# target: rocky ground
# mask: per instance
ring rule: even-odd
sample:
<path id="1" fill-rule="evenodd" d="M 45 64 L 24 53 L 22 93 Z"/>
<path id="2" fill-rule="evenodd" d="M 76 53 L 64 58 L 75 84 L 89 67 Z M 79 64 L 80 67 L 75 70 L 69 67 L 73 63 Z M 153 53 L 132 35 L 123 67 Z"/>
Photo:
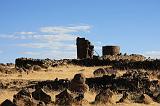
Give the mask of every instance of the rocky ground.
<path id="1" fill-rule="evenodd" d="M 63 65 L 55 67 L 49 67 L 46 69 L 39 67 L 33 67 L 29 70 L 20 70 L 15 68 L 13 63 L 6 65 L 0 65 L 0 100 L 1 106 L 10 106 L 7 104 L 12 104 L 12 106 L 43 106 L 48 105 L 46 106 L 65 105 L 79 105 L 90 106 L 95 105 L 122 106 L 120 105 L 129 106 L 147 106 L 145 105 L 154 106 L 152 105 L 159 106 L 159 98 L 153 98 L 158 95 L 160 92 L 157 85 L 159 85 L 158 74 L 160 74 L 156 71 L 147 71 L 149 73 L 146 75 L 149 79 L 149 81 L 158 80 L 158 83 L 154 86 L 150 87 L 154 96 L 152 97 L 144 93 L 138 94 L 129 91 L 125 92 L 118 92 L 113 89 L 109 89 L 106 87 L 102 87 L 98 86 L 97 89 L 92 89 L 88 82 L 88 78 L 102 77 L 105 75 L 111 76 L 111 74 L 116 74 L 116 79 L 121 77 L 125 75 L 129 75 L 128 70 L 117 70 L 113 73 L 113 71 L 109 71 L 109 66 L 105 66 L 87 67 L 72 65 Z M 40 87 L 42 86 L 37 86 L 43 81 L 61 81 L 58 79 L 64 79 L 69 81 L 70 86 L 63 89 L 55 90 L 51 89 L 47 86 Z M 141 75 L 146 72 L 146 70 L 141 70 Z M 133 73 L 140 73 L 137 71 L 135 72 L 130 70 Z M 131 74 L 128 79 L 133 76 Z M 102 80 L 100 83 L 104 81 Z M 135 75 L 140 75 L 136 74 Z M 127 77 L 129 76 L 124 76 Z"/>

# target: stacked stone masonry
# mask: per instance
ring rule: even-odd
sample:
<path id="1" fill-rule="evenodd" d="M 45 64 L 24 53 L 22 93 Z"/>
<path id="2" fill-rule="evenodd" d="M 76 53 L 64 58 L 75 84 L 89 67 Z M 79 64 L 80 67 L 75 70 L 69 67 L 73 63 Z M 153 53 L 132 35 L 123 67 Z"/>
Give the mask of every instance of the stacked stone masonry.
<path id="1" fill-rule="evenodd" d="M 93 56 L 94 46 L 92 45 L 91 44 L 89 41 L 84 38 L 79 38 L 78 36 L 76 41 L 77 49 L 77 59 L 93 58 Z"/>
<path id="2" fill-rule="evenodd" d="M 106 55 L 115 55 L 120 54 L 120 47 L 118 46 L 103 46 L 102 48 L 103 56 Z"/>

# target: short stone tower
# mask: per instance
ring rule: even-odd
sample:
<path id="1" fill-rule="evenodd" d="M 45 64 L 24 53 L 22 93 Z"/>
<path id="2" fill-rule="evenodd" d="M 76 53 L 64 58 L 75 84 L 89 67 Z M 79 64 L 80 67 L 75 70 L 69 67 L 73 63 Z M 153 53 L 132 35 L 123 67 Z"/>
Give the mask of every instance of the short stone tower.
<path id="1" fill-rule="evenodd" d="M 108 55 L 116 55 L 120 53 L 120 47 L 118 46 L 103 46 L 102 49 L 103 56 Z"/>

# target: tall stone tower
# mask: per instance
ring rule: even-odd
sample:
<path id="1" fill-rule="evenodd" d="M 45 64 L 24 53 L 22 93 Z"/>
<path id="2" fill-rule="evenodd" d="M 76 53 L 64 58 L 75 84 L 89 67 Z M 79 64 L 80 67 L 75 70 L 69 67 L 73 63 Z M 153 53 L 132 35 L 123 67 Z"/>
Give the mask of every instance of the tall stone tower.
<path id="1" fill-rule="evenodd" d="M 84 38 L 79 38 L 78 36 L 76 40 L 77 50 L 77 59 L 93 58 L 93 56 L 94 46 L 92 45 L 91 44 L 89 41 Z"/>

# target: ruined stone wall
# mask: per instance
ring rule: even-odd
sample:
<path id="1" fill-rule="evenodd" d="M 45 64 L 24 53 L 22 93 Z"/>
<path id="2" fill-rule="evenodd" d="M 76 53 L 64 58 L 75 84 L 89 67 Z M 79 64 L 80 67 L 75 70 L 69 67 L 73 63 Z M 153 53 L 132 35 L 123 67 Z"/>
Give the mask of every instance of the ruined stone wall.
<path id="1" fill-rule="evenodd" d="M 117 61 L 122 60 L 136 61 L 143 61 L 147 58 L 142 55 L 134 54 L 130 54 L 132 55 L 105 55 L 100 58 L 104 59 L 108 59 L 112 61 L 115 60 Z"/>
<path id="2" fill-rule="evenodd" d="M 60 65 L 66 64 L 69 60 L 65 59 L 61 60 L 57 60 L 45 59 L 39 59 L 25 58 L 17 58 L 15 61 L 15 66 L 18 68 L 26 68 L 27 69 L 35 65 L 37 65 L 43 68 L 54 67 Z"/>
<path id="3" fill-rule="evenodd" d="M 118 46 L 103 46 L 102 49 L 103 56 L 106 55 L 116 55 L 120 53 L 120 47 Z"/>
<path id="4" fill-rule="evenodd" d="M 107 60 L 103 59 L 84 59 L 80 60 L 72 59 L 74 60 L 70 61 L 70 63 L 83 66 L 90 66 L 88 67 L 93 66 L 111 66 L 115 69 L 125 70 L 128 69 L 137 69 L 152 70 L 160 70 L 160 60 L 156 60 L 148 61 L 150 60 L 139 61 L 135 61 L 121 60 L 117 61 L 115 60 L 111 60 L 113 61 L 106 59 Z"/>
<path id="5" fill-rule="evenodd" d="M 17 58 L 15 61 L 16 68 L 17 67 L 21 68 L 19 67 L 28 68 L 34 65 L 38 65 L 42 67 L 52 65 L 52 61 L 48 59 L 49 60 L 45 59 L 47 60 L 43 59 L 45 60 L 39 59 L 25 58 Z"/>
<path id="6" fill-rule="evenodd" d="M 20 58 L 16 59 L 16 68 L 22 68 L 29 69 L 27 68 L 31 67 L 35 65 L 38 65 L 42 67 L 43 68 L 54 67 L 60 65 L 64 65 L 71 64 L 85 66 L 111 66 L 115 69 L 122 69 L 120 70 L 126 69 L 124 70 L 129 69 L 137 69 L 154 70 L 160 70 L 160 60 L 155 60 L 149 61 L 151 60 L 137 61 L 131 61 L 126 59 L 124 60 L 121 59 L 117 61 L 118 60 L 102 59 L 72 59 L 56 60 L 45 59 L 43 60 L 37 59 L 23 58 Z"/>
<path id="7" fill-rule="evenodd" d="M 84 38 L 80 38 L 78 37 L 76 42 L 77 48 L 77 59 L 91 58 L 93 58 L 93 52 L 94 46 L 92 45 L 91 44 L 89 41 Z"/>

